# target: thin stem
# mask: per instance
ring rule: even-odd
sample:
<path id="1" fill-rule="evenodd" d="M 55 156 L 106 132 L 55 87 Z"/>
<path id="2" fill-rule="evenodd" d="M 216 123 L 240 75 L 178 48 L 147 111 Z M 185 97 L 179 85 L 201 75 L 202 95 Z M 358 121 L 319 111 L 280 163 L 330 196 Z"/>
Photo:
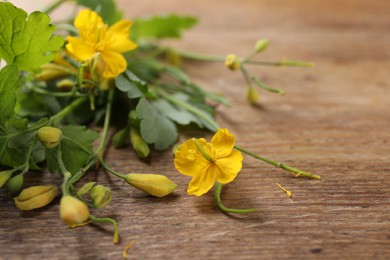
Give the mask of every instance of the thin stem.
<path id="1" fill-rule="evenodd" d="M 76 108 L 88 99 L 85 97 L 80 97 L 75 100 L 70 104 L 67 106 L 62 110 L 55 115 L 50 118 L 50 122 L 54 124 L 54 125 L 58 125 L 61 120 L 67 115 L 69 114 Z"/>
<path id="2" fill-rule="evenodd" d="M 285 94 L 284 90 L 271 87 L 262 82 L 256 78 L 254 77 L 252 77 L 252 79 L 256 84 L 258 86 L 270 92 L 277 93 L 281 95 L 284 95 Z"/>
<path id="3" fill-rule="evenodd" d="M 112 106 L 114 94 L 115 89 L 110 89 L 108 92 L 108 97 L 105 112 L 104 125 L 103 127 L 101 140 L 99 145 L 95 152 L 95 154 L 99 156 L 100 154 L 104 149 L 107 143 L 109 129 L 110 125 L 111 117 Z"/>
<path id="4" fill-rule="evenodd" d="M 66 168 L 64 163 L 63 160 L 62 156 L 61 143 L 60 143 L 57 149 L 57 161 L 61 171 L 62 172 L 64 177 L 62 185 L 62 191 L 63 195 L 69 195 L 69 180 L 71 179 L 72 175 Z"/>
<path id="5" fill-rule="evenodd" d="M 283 164 L 279 162 L 276 162 L 267 158 L 260 156 L 254 153 L 239 146 L 235 145 L 234 148 L 240 151 L 257 159 L 263 161 L 276 167 L 290 172 L 296 177 L 302 176 L 305 177 L 315 179 L 320 179 L 322 178 L 318 175 L 307 172 L 302 171 L 296 168 Z"/>
<path id="6" fill-rule="evenodd" d="M 78 93 L 72 90 L 73 91 L 65 92 L 54 92 L 48 91 L 44 89 L 40 88 L 32 87 L 31 90 L 37 93 L 46 95 L 56 97 L 81 97 L 86 96 L 86 94 Z"/>
<path id="7" fill-rule="evenodd" d="M 248 86 L 251 86 L 251 76 L 248 70 L 243 66 L 241 66 L 240 69 L 244 77 L 245 81 Z"/>
<path id="8" fill-rule="evenodd" d="M 202 61 L 209 61 L 220 62 L 224 62 L 226 59 L 227 58 L 223 56 L 211 55 L 193 52 L 188 51 L 178 50 L 175 49 L 174 51 L 179 55 L 182 57 L 189 59 L 197 60 Z"/>
<path id="9" fill-rule="evenodd" d="M 245 60 L 242 62 L 246 64 L 257 65 L 273 66 L 280 67 L 284 66 L 295 67 L 313 67 L 314 65 L 315 64 L 310 62 L 298 61 L 286 60 L 278 62 L 259 61 L 247 60 Z"/>
<path id="10" fill-rule="evenodd" d="M 72 0 L 58 0 L 54 2 L 46 8 L 43 12 L 44 13 L 46 13 L 48 15 L 64 3 Z"/>
<path id="11" fill-rule="evenodd" d="M 121 174 L 111 168 L 111 167 L 106 164 L 104 160 L 101 157 L 98 159 L 100 163 L 104 168 L 115 176 L 122 179 L 126 180 L 126 175 Z"/>
<path id="12" fill-rule="evenodd" d="M 229 213 L 243 214 L 256 212 L 257 210 L 256 208 L 240 209 L 238 209 L 228 208 L 224 206 L 221 200 L 222 183 L 216 182 L 215 191 L 215 200 L 219 209 L 224 212 Z"/>
<path id="13" fill-rule="evenodd" d="M 114 228 L 113 242 L 114 244 L 118 243 L 119 239 L 119 234 L 118 225 L 116 221 L 114 219 L 106 217 L 107 218 L 99 218 L 92 215 L 89 215 L 89 219 L 94 222 L 103 223 L 112 223 Z"/>

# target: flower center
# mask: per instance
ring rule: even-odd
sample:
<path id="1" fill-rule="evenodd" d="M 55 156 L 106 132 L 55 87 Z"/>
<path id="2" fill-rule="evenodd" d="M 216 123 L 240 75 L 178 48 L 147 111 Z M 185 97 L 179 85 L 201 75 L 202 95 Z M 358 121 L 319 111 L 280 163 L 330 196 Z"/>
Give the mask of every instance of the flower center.
<path id="1" fill-rule="evenodd" d="M 201 154 L 202 154 L 205 159 L 213 163 L 214 163 L 214 161 L 211 156 L 207 153 L 195 138 L 192 139 L 192 140 L 196 146 L 196 147 Z"/>

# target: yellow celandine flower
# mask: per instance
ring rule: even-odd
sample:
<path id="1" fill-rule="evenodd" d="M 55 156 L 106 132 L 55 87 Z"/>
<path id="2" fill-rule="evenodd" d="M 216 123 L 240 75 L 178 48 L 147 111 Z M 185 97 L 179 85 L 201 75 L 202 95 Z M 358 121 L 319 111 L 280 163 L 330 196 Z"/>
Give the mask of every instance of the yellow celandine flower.
<path id="1" fill-rule="evenodd" d="M 129 39 L 129 33 L 132 22 L 128 20 L 123 20 L 119 21 L 110 27 L 104 23 L 102 18 L 94 11 L 88 9 L 80 11 L 74 22 L 74 26 L 78 29 L 79 34 L 79 38 L 69 36 L 67 39 L 66 49 L 70 55 L 79 60 L 84 61 L 91 59 L 94 54 L 99 52 L 106 63 L 106 65 L 103 76 L 105 78 L 113 78 L 126 70 L 127 63 L 122 53 L 135 49 L 138 45 Z"/>
<path id="2" fill-rule="evenodd" d="M 210 144 L 203 138 L 197 139 L 193 138 L 181 144 L 175 153 L 175 158 L 174 163 L 177 170 L 182 174 L 193 177 L 188 186 L 187 193 L 191 195 L 201 196 L 210 190 L 216 181 L 222 184 L 226 184 L 234 180 L 240 170 L 241 170 L 243 157 L 239 151 L 234 150 L 235 138 L 227 129 L 223 128 L 218 130 L 212 138 Z"/>

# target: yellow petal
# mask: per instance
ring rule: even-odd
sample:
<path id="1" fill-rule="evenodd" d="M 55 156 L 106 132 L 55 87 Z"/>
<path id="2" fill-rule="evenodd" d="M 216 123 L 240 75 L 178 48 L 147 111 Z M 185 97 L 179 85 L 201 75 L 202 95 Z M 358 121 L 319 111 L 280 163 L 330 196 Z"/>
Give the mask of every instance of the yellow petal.
<path id="1" fill-rule="evenodd" d="M 192 139 L 190 139 L 180 145 L 175 154 L 174 164 L 177 170 L 184 175 L 193 176 L 204 172 L 210 163 L 210 162 L 205 159 L 200 153 Z M 206 145 L 206 140 L 202 138 L 197 140 L 201 146 Z"/>
<path id="2" fill-rule="evenodd" d="M 112 78 L 117 76 L 126 70 L 127 64 L 127 63 L 123 55 L 117 52 L 111 51 L 106 51 L 106 50 L 101 53 L 103 58 L 106 63 L 106 67 L 103 76 L 105 78 Z"/>
<path id="3" fill-rule="evenodd" d="M 241 169 L 242 167 L 242 162 L 243 158 L 242 154 L 238 151 L 237 150 L 233 150 L 230 155 L 226 157 L 218 159 L 216 163 L 218 170 L 216 178 L 218 182 L 223 183 L 221 184 L 226 184 L 234 180 L 237 175 Z"/>
<path id="4" fill-rule="evenodd" d="M 135 49 L 137 46 L 137 44 L 133 42 L 129 39 L 129 29 L 132 24 L 132 22 L 128 20 L 121 20 L 109 28 L 107 32 L 107 36 L 109 39 L 108 43 L 106 47 L 109 51 L 110 50 L 118 52 L 126 52 Z"/>
<path id="5" fill-rule="evenodd" d="M 213 186 L 216 180 L 216 177 L 217 171 L 215 170 L 216 166 L 215 164 L 210 164 L 210 166 L 205 168 L 203 168 L 203 172 L 199 172 L 195 173 L 193 177 L 188 186 L 187 193 L 190 195 L 200 196 L 208 192 Z"/>
<path id="6" fill-rule="evenodd" d="M 89 59 L 94 55 L 96 51 L 92 46 L 87 44 L 86 42 L 81 39 L 74 37 L 68 37 L 68 44 L 66 44 L 66 48 L 69 54 L 75 58 L 79 60 L 85 61 L 85 60 Z"/>
<path id="7" fill-rule="evenodd" d="M 104 26 L 105 25 L 102 18 L 95 12 L 89 9 L 85 9 L 85 10 L 80 11 L 74 21 L 74 25 L 79 31 L 90 31 L 92 30 L 97 31 L 98 29 L 99 28 Z"/>
<path id="8" fill-rule="evenodd" d="M 218 130 L 213 137 L 210 143 L 211 143 L 216 153 L 217 158 L 216 159 L 225 157 L 230 154 L 233 148 L 235 143 L 235 139 L 233 135 L 229 133 L 229 131 L 225 128 L 220 128 L 222 129 L 218 129 Z"/>

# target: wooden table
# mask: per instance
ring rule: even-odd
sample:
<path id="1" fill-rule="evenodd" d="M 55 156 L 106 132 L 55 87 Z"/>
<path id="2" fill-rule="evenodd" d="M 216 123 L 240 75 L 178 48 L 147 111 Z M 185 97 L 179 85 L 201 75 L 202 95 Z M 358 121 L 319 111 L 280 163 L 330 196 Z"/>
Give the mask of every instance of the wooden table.
<path id="1" fill-rule="evenodd" d="M 202 22 L 193 30 L 185 34 L 183 41 L 166 43 L 182 49 L 222 55 L 232 53 L 247 55 L 257 39 L 265 37 L 271 40 L 270 49 L 259 57 L 265 60 L 298 59 L 313 61 L 317 65 L 312 69 L 253 67 L 249 68 L 270 85 L 284 88 L 287 94 L 283 97 L 263 92 L 260 106 L 254 107 L 247 104 L 244 97 L 245 84 L 240 74 L 227 71 L 223 64 L 191 63 L 184 66 L 196 82 L 211 90 L 222 92 L 232 100 L 233 108 L 219 107 L 217 119 L 221 126 L 228 127 L 236 136 L 238 144 L 260 154 L 321 175 L 321 181 L 294 177 L 288 173 L 248 157 L 238 178 L 223 190 L 223 201 L 229 207 L 257 207 L 258 213 L 242 216 L 223 215 L 215 206 L 212 192 L 199 198 L 186 195 L 186 185 L 190 179 L 175 172 L 171 152 L 154 153 L 149 163 L 139 162 L 131 150 L 109 150 L 107 160 L 116 169 L 123 172 L 143 172 L 164 173 L 180 186 L 172 196 L 159 199 L 149 197 L 102 172 L 91 172 L 89 179 L 112 185 L 114 199 L 109 207 L 96 215 L 115 217 L 119 223 L 121 239 L 118 245 L 111 244 L 112 227 L 108 225 L 91 225 L 71 230 L 61 223 L 58 217 L 58 202 L 34 212 L 21 212 L 15 208 L 12 201 L 4 191 L 0 190 L 0 259 L 120 259 L 124 248 L 132 239 L 137 241 L 129 251 L 130 259 L 265 259 L 285 258 L 294 259 L 317 257 L 339 259 L 386 259 L 390 258 L 390 103 L 390 15 L 390 2 L 385 0 L 306 1 L 302 0 L 235 0 L 213 1 L 200 0 L 128 1 L 118 1 L 128 17 L 177 12 L 198 16 Z M 28 186 L 46 180 L 34 172 L 27 182 Z M 276 181 L 292 192 L 294 197 L 290 198 L 275 185 Z M 208 139 L 210 134 L 203 133 Z"/>

